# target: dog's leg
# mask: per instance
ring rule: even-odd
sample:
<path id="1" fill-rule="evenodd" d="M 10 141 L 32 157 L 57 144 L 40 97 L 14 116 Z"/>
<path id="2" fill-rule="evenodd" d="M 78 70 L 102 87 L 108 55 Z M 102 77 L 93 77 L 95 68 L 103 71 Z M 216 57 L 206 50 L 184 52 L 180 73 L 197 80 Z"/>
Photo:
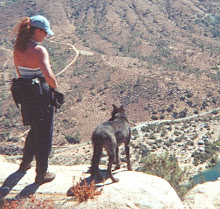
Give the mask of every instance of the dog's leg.
<path id="1" fill-rule="evenodd" d="M 118 182 L 119 180 L 119 179 L 114 177 L 112 173 L 112 170 L 111 170 L 113 162 L 114 162 L 114 155 L 110 154 L 109 157 L 109 162 L 107 170 L 108 173 L 113 182 Z"/>
<path id="2" fill-rule="evenodd" d="M 117 144 L 112 141 L 113 142 L 108 143 L 106 147 L 106 151 L 107 151 L 109 158 L 109 162 L 107 170 L 107 174 L 108 173 L 110 178 L 111 178 L 113 182 L 117 182 L 120 180 L 116 178 L 115 179 L 112 173 L 112 165 L 114 161 L 115 163 L 116 157 L 116 152 Z"/>
<path id="3" fill-rule="evenodd" d="M 127 166 L 128 170 L 132 170 L 130 160 L 130 148 L 129 141 L 126 141 L 125 144 L 125 149 L 127 161 Z"/>
<path id="4" fill-rule="evenodd" d="M 119 149 L 117 146 L 116 151 L 116 163 L 115 170 L 119 169 L 120 168 L 120 164 L 119 153 Z"/>
<path id="5" fill-rule="evenodd" d="M 91 169 L 90 172 L 91 170 L 91 176 L 93 177 L 97 176 L 98 179 L 103 179 L 102 175 L 100 174 L 99 167 L 99 163 L 100 161 L 103 148 L 100 144 L 94 144 L 93 153 Z"/>

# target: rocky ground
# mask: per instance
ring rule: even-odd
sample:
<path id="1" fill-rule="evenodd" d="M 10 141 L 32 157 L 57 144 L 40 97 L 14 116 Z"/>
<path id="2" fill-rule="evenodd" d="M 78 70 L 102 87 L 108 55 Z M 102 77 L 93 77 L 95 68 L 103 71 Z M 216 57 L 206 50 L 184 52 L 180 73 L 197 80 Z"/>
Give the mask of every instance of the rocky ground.
<path id="1" fill-rule="evenodd" d="M 14 163 L 10 163 L 2 156 L 0 156 L 1 169 L 0 172 L 0 193 L 2 197 L 12 201 L 10 205 L 11 208 L 61 208 L 65 209 L 74 208 L 92 208 L 96 209 L 101 208 L 135 208 L 158 209 L 162 208 L 197 209 L 204 209 L 208 208 L 213 209 L 219 208 L 220 204 L 219 197 L 219 188 L 220 181 L 210 182 L 197 185 L 187 193 L 181 201 L 171 186 L 165 180 L 155 176 L 145 174 L 138 172 L 126 171 L 126 169 L 120 169 L 112 173 L 121 180 L 117 183 L 112 183 L 111 179 L 107 179 L 105 182 L 101 182 L 97 184 L 99 190 L 101 194 L 92 199 L 81 203 L 74 197 L 70 193 L 73 183 L 81 179 L 89 180 L 89 175 L 87 172 L 89 165 L 61 166 L 50 165 L 50 171 L 55 172 L 56 176 L 55 180 L 49 183 L 39 186 L 34 183 L 35 173 L 35 168 L 34 166 L 25 173 L 17 172 L 18 165 Z M 102 169 L 102 174 L 106 174 L 105 173 Z M 103 169 L 104 165 L 100 168 Z"/>

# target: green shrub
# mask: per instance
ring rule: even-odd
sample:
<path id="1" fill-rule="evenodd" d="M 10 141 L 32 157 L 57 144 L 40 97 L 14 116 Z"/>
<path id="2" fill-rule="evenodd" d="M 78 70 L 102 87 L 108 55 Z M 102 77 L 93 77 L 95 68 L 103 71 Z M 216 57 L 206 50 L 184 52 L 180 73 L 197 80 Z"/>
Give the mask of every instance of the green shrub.
<path id="1" fill-rule="evenodd" d="M 166 130 L 163 129 L 161 132 L 161 135 L 159 136 L 163 137 L 167 134 Z"/>
<path id="2" fill-rule="evenodd" d="M 218 111 L 216 110 L 214 110 L 211 112 L 213 115 L 217 115 L 218 113 Z"/>
<path id="3" fill-rule="evenodd" d="M 81 138 L 79 132 L 76 132 L 78 133 L 74 136 L 67 135 L 65 136 L 66 140 L 70 143 L 77 144 L 75 143 L 80 143 L 82 139 Z"/>
<path id="4" fill-rule="evenodd" d="M 180 198 L 184 197 L 183 196 L 187 191 L 187 187 L 183 185 L 180 184 L 184 177 L 184 171 L 181 170 L 178 164 L 178 161 L 176 157 L 172 155 L 168 155 L 168 154 L 158 156 L 154 154 L 152 154 L 142 158 L 142 161 L 143 165 L 140 169 L 140 171 L 150 174 L 158 176 L 168 181 L 171 185 L 176 191 Z"/>
<path id="5" fill-rule="evenodd" d="M 156 137 L 152 132 L 149 136 L 150 139 L 156 139 Z"/>
<path id="6" fill-rule="evenodd" d="M 213 144 L 209 142 L 205 142 L 205 152 L 194 151 L 196 152 L 192 153 L 192 157 L 194 157 L 193 162 L 194 165 L 197 166 L 200 164 L 202 164 L 208 161 L 209 160 L 213 161 L 211 160 L 216 157 L 215 156 L 215 155 L 219 150 L 219 149 L 214 142 L 214 144 Z"/>
<path id="7" fill-rule="evenodd" d="M 193 95 L 194 94 L 190 92 L 189 91 L 186 95 L 187 98 L 191 98 Z"/>
<path id="8" fill-rule="evenodd" d="M 137 136 L 138 134 L 138 130 L 136 129 L 132 129 L 132 134 L 133 136 Z"/>
<path id="9" fill-rule="evenodd" d="M 181 132 L 177 131 L 174 131 L 174 135 L 178 136 L 182 133 Z"/>

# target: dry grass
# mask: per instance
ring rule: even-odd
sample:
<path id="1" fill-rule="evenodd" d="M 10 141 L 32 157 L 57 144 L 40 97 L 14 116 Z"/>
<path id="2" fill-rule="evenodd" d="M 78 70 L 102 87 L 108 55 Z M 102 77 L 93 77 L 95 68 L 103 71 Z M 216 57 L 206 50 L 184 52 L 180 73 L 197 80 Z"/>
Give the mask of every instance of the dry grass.
<path id="1" fill-rule="evenodd" d="M 89 199 L 93 199 L 96 196 L 101 194 L 102 190 L 97 188 L 96 187 L 94 179 L 89 185 L 85 180 L 80 180 L 79 182 L 74 185 L 71 189 L 71 191 L 74 195 L 77 200 L 77 201 L 81 202 L 85 201 Z"/>
<path id="2" fill-rule="evenodd" d="M 48 199 L 38 199 L 34 196 L 32 196 L 26 199 L 15 199 L 5 200 L 0 204 L 0 208 L 3 209 L 28 209 L 26 208 L 33 209 L 54 209 L 55 207 L 55 206 L 52 200 Z"/>

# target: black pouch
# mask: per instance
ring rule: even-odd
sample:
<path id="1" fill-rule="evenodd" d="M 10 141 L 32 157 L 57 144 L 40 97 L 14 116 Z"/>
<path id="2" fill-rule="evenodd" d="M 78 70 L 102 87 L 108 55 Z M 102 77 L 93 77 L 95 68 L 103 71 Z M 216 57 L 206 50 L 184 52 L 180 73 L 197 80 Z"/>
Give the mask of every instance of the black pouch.
<path id="1" fill-rule="evenodd" d="M 53 95 L 52 106 L 57 107 L 55 108 L 60 108 L 64 102 L 64 95 L 61 93 L 53 89 L 52 92 L 53 90 Z"/>
<path id="2" fill-rule="evenodd" d="M 29 104 L 38 100 L 39 100 L 42 95 L 43 95 L 40 80 L 39 78 L 28 79 L 20 78 L 16 78 L 12 79 L 12 84 L 10 89 L 14 100 L 18 108 L 18 104 Z"/>

